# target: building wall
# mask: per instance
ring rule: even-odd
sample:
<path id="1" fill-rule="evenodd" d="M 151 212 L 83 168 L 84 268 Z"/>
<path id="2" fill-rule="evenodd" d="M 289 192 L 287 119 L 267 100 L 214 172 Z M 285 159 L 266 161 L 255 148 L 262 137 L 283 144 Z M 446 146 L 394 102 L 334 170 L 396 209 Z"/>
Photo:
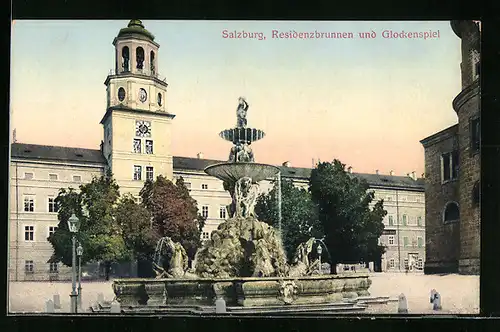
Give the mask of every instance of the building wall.
<path id="1" fill-rule="evenodd" d="M 455 179 L 443 183 L 442 166 L 442 154 L 458 150 L 457 127 L 453 126 L 440 134 L 430 146 L 426 146 L 425 151 L 425 164 L 426 180 L 425 184 L 426 202 L 426 232 L 427 236 L 426 251 L 427 258 L 425 267 L 426 273 L 456 272 L 458 267 L 460 240 L 459 236 L 460 226 L 460 222 L 444 222 L 443 214 L 446 207 L 449 202 L 455 202 L 459 203 L 458 181 Z"/>
<path id="2" fill-rule="evenodd" d="M 173 173 L 173 168 L 171 152 L 171 141 L 170 137 L 171 119 L 151 113 L 138 114 L 121 111 L 114 111 L 112 115 L 112 139 L 113 149 L 111 153 L 112 167 L 112 171 L 115 178 L 123 193 L 128 192 L 137 195 L 142 188 L 146 175 L 146 166 L 152 166 L 154 171 L 154 178 L 161 174 L 168 179 L 172 179 Z M 136 128 L 136 121 L 143 120 L 151 122 L 151 137 L 141 138 L 135 136 Z M 142 179 L 139 181 L 133 180 L 134 165 L 142 166 Z M 134 153 L 133 146 L 133 139 L 136 138 L 143 140 L 141 153 Z M 146 154 L 144 143 L 147 138 L 153 140 L 153 154 Z"/>
<path id="3" fill-rule="evenodd" d="M 460 206 L 460 248 L 459 269 L 460 273 L 472 274 L 479 274 L 480 242 L 480 213 L 479 206 L 473 203 L 473 189 L 475 184 L 480 178 L 480 153 L 471 150 L 471 120 L 478 117 L 480 112 L 480 93 L 479 78 L 475 71 L 474 64 L 475 62 L 471 54 L 480 51 L 480 36 L 478 27 L 475 23 L 466 21 L 461 23 L 462 55 L 462 76 L 463 90 L 454 100 L 453 105 L 459 119 L 458 132 L 460 152 L 460 169 L 459 184 Z"/>
<path id="4" fill-rule="evenodd" d="M 383 221 L 384 225 L 384 232 L 380 239 L 381 244 L 386 245 L 386 251 L 382 258 L 382 271 L 393 271 L 404 270 L 413 255 L 418 265 L 414 267 L 418 270 L 422 270 L 426 259 L 425 250 L 425 212 L 424 208 L 425 200 L 425 196 L 423 191 L 410 191 L 403 188 L 399 190 L 391 189 L 373 188 L 375 196 L 372 206 L 378 201 L 384 199 L 384 207 L 387 213 Z M 405 244 L 405 238 L 408 240 Z"/>
<path id="5" fill-rule="evenodd" d="M 101 176 L 103 169 L 102 165 L 69 164 L 71 163 L 31 161 L 12 159 L 10 167 L 10 218 L 9 237 L 10 241 L 9 252 L 9 272 L 10 280 L 43 280 L 58 276 L 49 274 L 49 265 L 47 261 L 53 253 L 52 247 L 47 239 L 49 235 L 49 227 L 56 227 L 58 223 L 57 212 L 49 212 L 48 199 L 57 197 L 60 188 L 72 187 L 78 189 L 80 184 L 90 182 L 93 176 Z M 27 195 L 34 199 L 34 207 L 33 212 L 24 212 L 24 199 Z M 33 240 L 25 240 L 25 227 L 33 226 Z M 59 265 L 59 277 L 63 278 L 69 276 L 69 268 Z M 32 260 L 35 268 L 33 273 L 25 273 L 25 263 Z M 25 179 L 25 173 L 33 173 L 33 179 Z M 49 179 L 49 174 L 57 174 L 57 180 Z M 81 176 L 81 182 L 74 180 L 73 176 Z"/>

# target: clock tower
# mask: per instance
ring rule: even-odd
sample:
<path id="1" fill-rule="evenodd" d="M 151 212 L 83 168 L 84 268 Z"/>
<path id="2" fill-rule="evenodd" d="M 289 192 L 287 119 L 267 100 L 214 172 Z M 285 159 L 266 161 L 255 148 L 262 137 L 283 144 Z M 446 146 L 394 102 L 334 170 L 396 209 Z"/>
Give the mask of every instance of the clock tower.
<path id="1" fill-rule="evenodd" d="M 162 175 L 169 179 L 173 178 L 173 168 L 171 150 L 171 132 L 170 128 L 172 120 L 175 116 L 167 111 L 166 102 L 167 83 L 165 79 L 159 76 L 158 69 L 158 53 L 159 45 L 154 41 L 154 37 L 144 26 L 140 20 L 131 20 L 126 28 L 121 29 L 113 42 L 115 49 L 115 69 L 110 72 L 105 81 L 107 92 L 107 107 L 105 115 L 101 121 L 104 131 L 104 138 L 102 146 L 102 151 L 119 186 L 121 194 L 130 193 L 137 196 L 147 179 L 155 179 L 158 175 Z"/>

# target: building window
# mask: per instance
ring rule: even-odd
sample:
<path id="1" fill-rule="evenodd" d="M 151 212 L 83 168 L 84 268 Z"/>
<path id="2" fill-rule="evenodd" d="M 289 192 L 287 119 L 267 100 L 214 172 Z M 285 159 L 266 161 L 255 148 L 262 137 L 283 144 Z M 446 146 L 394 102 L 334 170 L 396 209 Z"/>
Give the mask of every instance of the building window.
<path id="1" fill-rule="evenodd" d="M 220 208 L 219 215 L 220 213 L 220 218 L 223 219 L 227 218 L 226 217 L 226 208 L 225 206 L 221 206 Z"/>
<path id="2" fill-rule="evenodd" d="M 58 175 L 56 174 L 49 174 L 49 180 L 53 181 L 57 181 L 58 179 Z"/>
<path id="3" fill-rule="evenodd" d="M 209 207 L 207 206 L 202 206 L 202 216 L 206 218 L 208 218 L 209 211 Z"/>
<path id="4" fill-rule="evenodd" d="M 394 225 L 394 221 L 393 216 L 389 216 L 388 218 L 389 222 L 389 226 L 393 226 Z"/>
<path id="5" fill-rule="evenodd" d="M 210 239 L 210 235 L 209 232 L 202 232 L 202 240 L 208 240 Z"/>
<path id="6" fill-rule="evenodd" d="M 26 260 L 25 263 L 25 273 L 30 274 L 34 273 L 34 264 L 33 260 Z"/>
<path id="7" fill-rule="evenodd" d="M 403 215 L 402 218 L 402 224 L 403 226 L 407 226 L 407 215 Z"/>
<path id="8" fill-rule="evenodd" d="M 146 154 L 153 154 L 153 141 L 151 140 L 146 140 L 145 143 Z"/>
<path id="9" fill-rule="evenodd" d="M 136 153 L 141 153 L 141 140 L 139 139 L 133 139 L 133 152 Z"/>
<path id="10" fill-rule="evenodd" d="M 24 211 L 27 212 L 34 212 L 34 203 L 35 199 L 34 196 L 25 196 L 24 199 Z"/>
<path id="11" fill-rule="evenodd" d="M 471 147 L 471 151 L 472 153 L 479 152 L 480 144 L 480 120 L 479 118 L 475 118 L 471 120 L 470 121 L 470 125 L 471 139 L 470 137 L 471 143 L 470 141 Z"/>
<path id="12" fill-rule="evenodd" d="M 204 188 L 204 190 L 208 189 L 208 184 L 202 184 L 201 186 L 203 190 Z"/>
<path id="13" fill-rule="evenodd" d="M 391 268 L 391 269 L 395 268 L 395 259 L 393 258 L 392 257 L 389 261 L 389 268 Z"/>
<path id="14" fill-rule="evenodd" d="M 25 226 L 25 241 L 34 241 L 34 226 Z"/>
<path id="15" fill-rule="evenodd" d="M 459 164 L 458 151 L 454 151 L 452 152 L 446 153 L 442 155 L 441 161 L 442 169 L 442 181 L 444 182 L 456 179 L 458 176 L 458 170 Z"/>
<path id="16" fill-rule="evenodd" d="M 409 268 L 409 260 L 410 259 L 406 258 L 404 260 L 404 268 L 407 269 Z"/>
<path id="17" fill-rule="evenodd" d="M 25 180 L 29 180 L 33 179 L 34 175 L 32 172 L 25 172 L 24 174 L 24 178 Z"/>
<path id="18" fill-rule="evenodd" d="M 133 181 L 134 180 L 141 180 L 142 176 L 142 167 L 137 165 L 134 165 Z"/>
<path id="19" fill-rule="evenodd" d="M 416 268 L 420 270 L 424 269 L 423 268 L 423 260 L 422 258 L 418 258 L 417 261 L 417 263 Z"/>
<path id="20" fill-rule="evenodd" d="M 81 180 L 82 180 L 80 175 L 74 175 L 73 178 L 73 182 L 81 182 Z"/>
<path id="21" fill-rule="evenodd" d="M 394 245 L 395 241 L 395 239 L 393 235 L 389 235 L 391 236 L 388 236 L 388 244 L 390 245 Z"/>
<path id="22" fill-rule="evenodd" d="M 57 228 L 56 226 L 49 226 L 49 237 L 53 234 L 54 234 Z"/>
<path id="23" fill-rule="evenodd" d="M 480 184 L 477 180 L 473 187 L 472 199 L 473 205 L 474 206 L 476 207 L 479 206 L 480 202 Z"/>
<path id="24" fill-rule="evenodd" d="M 153 181 L 154 177 L 154 173 L 153 168 L 152 166 L 146 166 L 146 180 L 150 180 Z"/>
<path id="25" fill-rule="evenodd" d="M 59 272 L 58 267 L 58 263 L 54 262 L 51 262 L 49 266 L 49 273 L 57 273 Z"/>
<path id="26" fill-rule="evenodd" d="M 418 237 L 417 240 L 417 246 L 420 248 L 424 247 L 423 246 L 423 239 L 422 237 Z"/>
<path id="27" fill-rule="evenodd" d="M 454 202 L 450 202 L 446 204 L 443 215 L 443 220 L 445 223 L 454 222 L 458 221 L 460 219 L 460 215 L 459 208 L 458 204 Z"/>
<path id="28" fill-rule="evenodd" d="M 417 218 L 417 224 L 418 226 L 422 226 L 422 218 L 423 217 L 419 216 Z"/>
<path id="29" fill-rule="evenodd" d="M 137 47 L 136 50 L 136 59 L 137 63 L 136 68 L 142 70 L 143 68 L 145 56 L 144 53 L 144 49 L 141 47 Z"/>
<path id="30" fill-rule="evenodd" d="M 51 197 L 49 197 L 48 200 L 48 212 L 55 213 L 59 212 L 58 211 L 58 207 L 55 201 L 55 198 Z"/>
<path id="31" fill-rule="evenodd" d="M 478 51 L 476 50 L 472 50 L 471 53 L 472 74 L 472 79 L 475 80 L 479 78 L 480 74 L 480 56 Z"/>
<path id="32" fill-rule="evenodd" d="M 408 247 L 409 243 L 409 241 L 408 237 L 404 236 L 406 237 L 403 237 L 403 245 L 404 247 Z"/>
<path id="33" fill-rule="evenodd" d="M 128 72 L 129 70 L 129 61 L 130 59 L 129 48 L 126 46 L 122 48 L 122 65 L 123 71 Z"/>
<path id="34" fill-rule="evenodd" d="M 189 182 L 184 182 L 184 184 L 187 189 L 191 189 L 191 183 Z"/>

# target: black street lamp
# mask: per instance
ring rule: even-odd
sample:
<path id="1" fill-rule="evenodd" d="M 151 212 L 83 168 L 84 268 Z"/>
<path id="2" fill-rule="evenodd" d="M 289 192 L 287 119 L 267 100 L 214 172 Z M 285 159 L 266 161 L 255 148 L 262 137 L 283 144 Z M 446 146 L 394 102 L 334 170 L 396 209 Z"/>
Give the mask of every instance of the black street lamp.
<path id="1" fill-rule="evenodd" d="M 81 266 L 81 262 L 83 253 L 83 249 L 80 243 L 79 244 L 76 250 L 76 251 L 78 258 L 78 306 L 81 310 L 82 306 L 82 294 L 81 279 L 82 275 Z"/>
<path id="2" fill-rule="evenodd" d="M 76 249 L 76 234 L 78 233 L 80 226 L 80 221 L 75 214 L 71 214 L 73 215 L 68 219 L 68 228 L 72 235 L 72 291 L 70 295 L 71 305 L 71 313 L 77 313 L 77 303 L 76 282 L 76 257 L 75 253 Z"/>

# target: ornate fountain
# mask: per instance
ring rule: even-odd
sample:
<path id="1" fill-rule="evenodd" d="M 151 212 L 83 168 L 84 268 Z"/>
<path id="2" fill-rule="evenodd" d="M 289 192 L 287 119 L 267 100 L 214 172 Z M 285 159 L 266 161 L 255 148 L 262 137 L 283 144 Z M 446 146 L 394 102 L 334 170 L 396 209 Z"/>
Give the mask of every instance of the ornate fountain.
<path id="1" fill-rule="evenodd" d="M 246 100 L 240 97 L 237 109 L 237 122 L 236 127 L 224 130 L 219 134 L 222 138 L 232 143 L 228 162 L 211 165 L 205 169 L 206 173 L 223 181 L 225 189 L 230 193 L 232 201 L 228 208 L 229 218 L 219 225 L 218 229 L 212 232 L 210 240 L 196 253 L 196 269 L 188 269 L 187 256 L 183 247 L 168 238 L 162 238 L 158 244 L 154 265 L 157 279 L 127 279 L 115 280 L 113 286 L 118 301 L 123 305 L 151 310 L 152 306 L 213 306 L 216 299 L 223 298 L 230 307 L 279 307 L 283 305 L 323 305 L 329 303 L 341 303 L 345 300 L 369 295 L 368 291 L 371 281 L 366 274 L 313 275 L 319 260 L 311 261 L 310 256 L 315 239 L 311 239 L 298 247 L 292 264 L 287 263 L 280 236 L 276 230 L 264 221 L 259 221 L 254 210 L 259 191 L 259 182 L 276 176 L 279 171 L 277 167 L 255 162 L 251 144 L 263 138 L 266 134 L 261 130 L 247 127 L 247 114 L 249 106 Z"/>

